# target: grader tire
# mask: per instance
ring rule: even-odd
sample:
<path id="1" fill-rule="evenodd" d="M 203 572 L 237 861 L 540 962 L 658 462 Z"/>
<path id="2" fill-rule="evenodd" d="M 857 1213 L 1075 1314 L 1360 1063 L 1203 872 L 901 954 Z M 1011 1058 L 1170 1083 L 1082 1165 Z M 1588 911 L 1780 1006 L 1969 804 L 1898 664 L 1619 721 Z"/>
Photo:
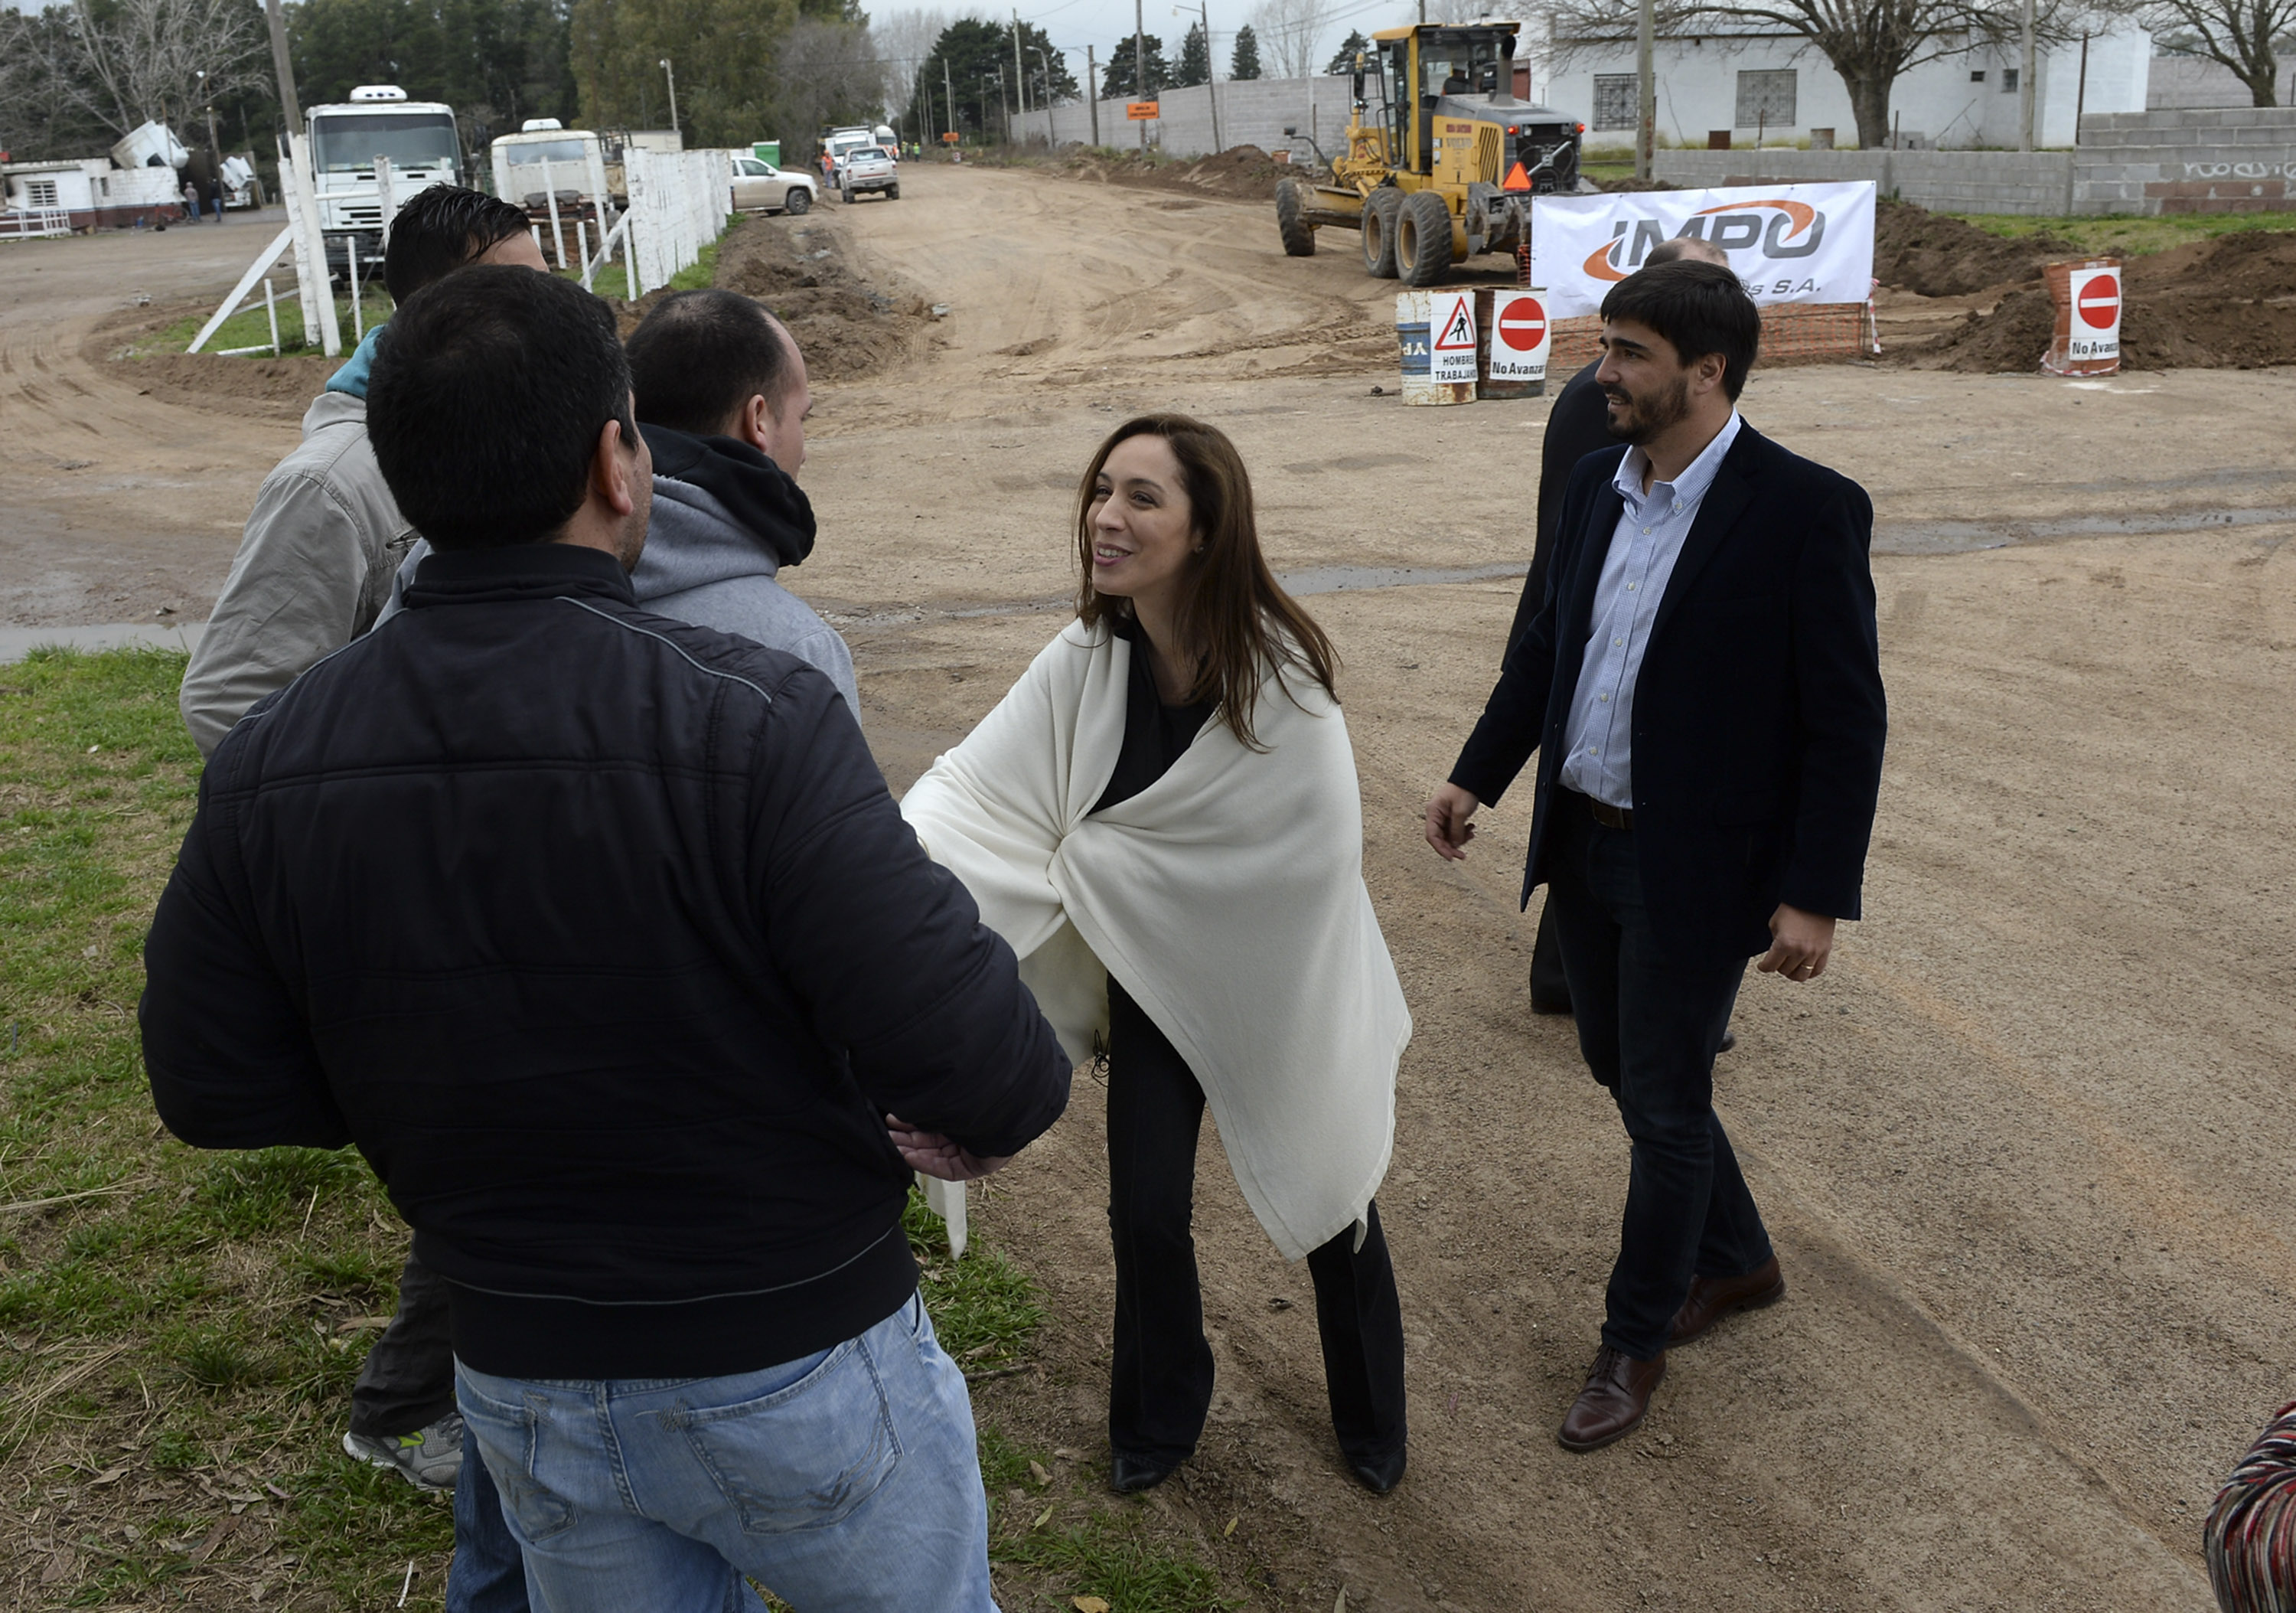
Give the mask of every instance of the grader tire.
<path id="1" fill-rule="evenodd" d="M 1365 272 L 1375 278 L 1388 279 L 1398 277 L 1398 265 L 1396 249 L 1396 226 L 1404 198 L 1399 191 L 1386 186 L 1374 190 L 1364 204 L 1361 226 L 1363 257 Z"/>
<path id="2" fill-rule="evenodd" d="M 1431 286 L 1443 278 L 1452 266 L 1452 218 L 1442 196 L 1432 191 L 1418 191 L 1405 198 L 1394 234 L 1397 273 L 1406 284 L 1416 288 Z"/>
<path id="3" fill-rule="evenodd" d="M 1316 249 L 1316 231 L 1303 218 L 1306 204 L 1301 187 L 1297 180 L 1286 179 L 1279 184 L 1275 197 L 1275 207 L 1279 235 L 1286 256 L 1303 258 L 1314 256 Z"/>

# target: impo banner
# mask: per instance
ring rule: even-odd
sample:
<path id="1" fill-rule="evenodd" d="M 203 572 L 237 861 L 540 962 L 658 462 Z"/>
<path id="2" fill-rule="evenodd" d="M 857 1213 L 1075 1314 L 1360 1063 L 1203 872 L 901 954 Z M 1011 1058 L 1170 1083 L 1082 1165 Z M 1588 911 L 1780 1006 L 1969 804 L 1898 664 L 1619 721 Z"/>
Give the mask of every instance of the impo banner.
<path id="1" fill-rule="evenodd" d="M 1872 290 L 1876 186 L 1870 181 L 1537 198 L 1533 204 L 1531 279 L 1548 289 L 1548 313 L 1557 318 L 1596 314 L 1610 286 L 1637 270 L 1661 240 L 1696 235 L 1723 248 L 1755 302 L 1863 303 Z"/>

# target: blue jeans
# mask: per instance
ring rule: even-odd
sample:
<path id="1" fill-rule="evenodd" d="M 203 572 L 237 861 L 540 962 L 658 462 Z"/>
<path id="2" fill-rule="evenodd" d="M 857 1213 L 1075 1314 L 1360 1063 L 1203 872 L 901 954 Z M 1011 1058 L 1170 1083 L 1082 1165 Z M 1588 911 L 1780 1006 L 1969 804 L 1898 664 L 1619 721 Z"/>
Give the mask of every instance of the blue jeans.
<path id="1" fill-rule="evenodd" d="M 497 1492 L 466 1420 L 463 1442 L 463 1461 L 454 1495 L 455 1545 L 445 1600 L 445 1613 L 530 1613 L 521 1554 L 504 1516 Z"/>
<path id="2" fill-rule="evenodd" d="M 548 1613 L 628 1613 L 634 1609 L 716 1613 L 749 1604 L 744 1575 L 808 1613 L 833 1609 L 992 1613 L 983 1491 L 967 1392 L 961 1370 L 939 1348 L 921 1301 L 915 1297 L 885 1321 L 837 1347 L 753 1372 L 715 1378 L 570 1382 L 501 1378 L 456 1365 L 458 1399 L 524 1557 L 532 1603 Z"/>
<path id="3" fill-rule="evenodd" d="M 1772 1256 L 1767 1232 L 1712 1102 L 1712 1066 L 1746 967 L 1743 958 L 1716 960 L 1669 956 L 1645 908 L 1634 833 L 1595 824 L 1583 798 L 1558 792 L 1554 806 L 1556 853 L 1549 893 L 1583 1057 L 1615 1099 L 1633 1148 L 1619 1255 L 1607 1289 L 1603 1343 L 1636 1360 L 1651 1360 L 1664 1351 L 1670 1320 L 1685 1297 L 1692 1276 L 1734 1277 L 1753 1271 Z"/>

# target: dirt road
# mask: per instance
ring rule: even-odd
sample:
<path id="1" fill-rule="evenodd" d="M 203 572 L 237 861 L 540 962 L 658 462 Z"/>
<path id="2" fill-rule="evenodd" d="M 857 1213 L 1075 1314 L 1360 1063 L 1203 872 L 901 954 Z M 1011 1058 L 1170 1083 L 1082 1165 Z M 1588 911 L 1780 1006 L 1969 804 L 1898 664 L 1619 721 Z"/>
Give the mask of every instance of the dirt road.
<path id="1" fill-rule="evenodd" d="M 1525 1012 L 1529 918 L 1514 910 L 1526 803 L 1510 795 L 1464 868 L 1439 863 L 1414 825 L 1486 693 L 1513 605 L 1546 402 L 1406 410 L 1393 398 L 1383 299 L 1340 239 L 1307 262 L 1282 259 L 1265 209 L 1000 172 L 917 166 L 898 202 L 836 207 L 777 227 L 835 231 L 857 264 L 948 309 L 909 365 L 823 393 L 806 477 L 824 536 L 791 584 L 834 615 L 854 642 L 870 737 L 897 787 L 985 712 L 1064 618 L 1075 478 L 1101 433 L 1132 411 L 1181 407 L 1226 425 L 1253 466 L 1264 535 L 1348 657 L 1342 691 L 1365 784 L 1369 880 L 1418 1024 L 1403 1070 L 1397 1163 L 1382 1196 L 1412 1344 L 1413 1477 L 1385 1502 L 1355 1490 L 1331 1448 L 1306 1277 L 1272 1255 L 1207 1138 L 1198 1227 L 1222 1387 L 1205 1448 L 1149 1505 L 1160 1528 L 1191 1537 L 1252 1605 L 1398 1609 L 2204 1609 L 2197 1525 L 2223 1469 L 2296 1380 L 2296 1159 L 2295 844 L 2284 830 L 2296 762 L 2294 374 L 2174 372 L 2091 383 L 1841 367 L 1757 372 L 1742 407 L 1757 426 L 1871 489 L 1892 742 L 1864 922 L 1813 987 L 1750 979 L 1718 1090 L 1788 1271 L 1790 1301 L 1680 1353 L 1643 1435 L 1590 1458 L 1562 1453 L 1552 1432 L 1593 1351 L 1625 1176 L 1625 1139 L 1562 1027 Z M 1 470 L 7 620 L 100 621 L 161 575 L 199 612 L 226 566 L 247 496 L 292 425 L 157 407 L 75 356 L 108 291 L 20 302 L 28 260 L 0 254 L 0 411 L 22 450 Z M 1078 1509 L 1101 1453 L 1109 1282 L 1097 1086 L 1081 1079 L 1069 1119 L 996 1183 L 978 1214 L 1049 1292 L 1044 1370 L 983 1387 L 987 1413 L 1062 1461 Z M 1384 588 L 1405 567 L 1454 580 Z"/>

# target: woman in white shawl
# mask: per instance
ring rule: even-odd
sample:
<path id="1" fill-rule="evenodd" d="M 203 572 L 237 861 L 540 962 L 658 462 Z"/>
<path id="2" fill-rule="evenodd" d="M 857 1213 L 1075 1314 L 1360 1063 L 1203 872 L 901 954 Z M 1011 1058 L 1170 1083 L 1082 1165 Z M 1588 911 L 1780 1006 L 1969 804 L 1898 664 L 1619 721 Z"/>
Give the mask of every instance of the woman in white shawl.
<path id="1" fill-rule="evenodd" d="M 1078 614 L 979 728 L 917 782 L 902 806 L 929 852 L 968 885 L 987 922 L 1013 945 L 1040 1004 L 1078 1061 L 1106 1050 L 1111 1222 L 1118 1274 L 1110 1427 L 1114 1487 L 1136 1491 L 1159 1484 L 1194 1451 L 1214 1384 L 1190 1227 L 1196 1144 L 1207 1100 L 1244 1197 L 1287 1259 L 1306 1258 L 1313 1279 L 1332 1421 L 1349 1469 L 1372 1491 L 1390 1491 L 1405 1472 L 1403 1337 L 1394 1274 L 1373 1198 L 1392 1148 L 1395 1073 L 1411 1024 L 1362 878 L 1360 794 L 1324 634 L 1277 585 L 1258 545 L 1249 480 L 1234 446 L 1217 428 L 1168 414 L 1128 421 L 1103 444 L 1081 483 L 1077 533 L 1082 572 Z M 946 1142 L 896 1125 L 896 1140 L 920 1168 L 958 1179 L 984 1168 Z"/>

